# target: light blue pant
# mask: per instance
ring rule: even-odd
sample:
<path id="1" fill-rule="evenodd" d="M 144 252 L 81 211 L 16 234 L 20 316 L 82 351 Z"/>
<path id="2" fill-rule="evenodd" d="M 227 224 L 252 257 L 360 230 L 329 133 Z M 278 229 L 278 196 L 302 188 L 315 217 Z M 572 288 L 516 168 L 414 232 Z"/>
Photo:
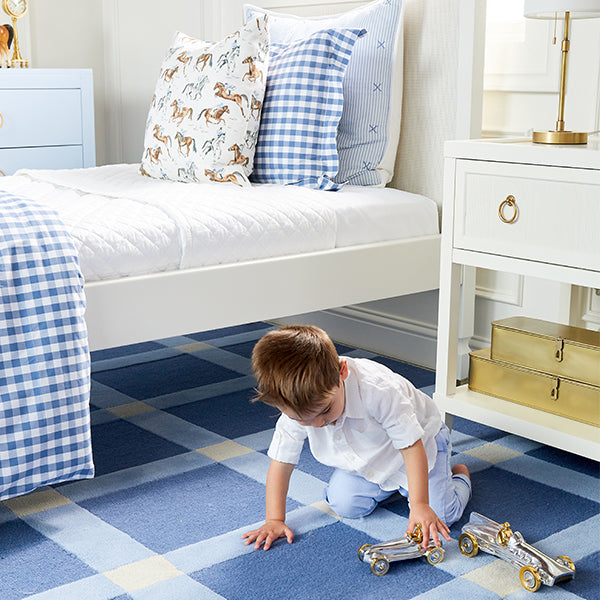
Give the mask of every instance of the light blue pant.
<path id="1" fill-rule="evenodd" d="M 431 507 L 442 520 L 449 526 L 460 518 L 471 496 L 471 481 L 466 475 L 452 475 L 450 461 L 451 452 L 450 433 L 445 424 L 435 438 L 437 446 L 437 458 L 433 468 L 429 474 L 429 501 Z M 358 518 L 370 514 L 380 502 L 396 492 L 383 490 L 380 486 L 361 477 L 336 469 L 332 475 L 325 493 L 325 499 L 334 512 L 344 518 Z M 397 491 L 408 498 L 408 491 L 401 487 Z"/>

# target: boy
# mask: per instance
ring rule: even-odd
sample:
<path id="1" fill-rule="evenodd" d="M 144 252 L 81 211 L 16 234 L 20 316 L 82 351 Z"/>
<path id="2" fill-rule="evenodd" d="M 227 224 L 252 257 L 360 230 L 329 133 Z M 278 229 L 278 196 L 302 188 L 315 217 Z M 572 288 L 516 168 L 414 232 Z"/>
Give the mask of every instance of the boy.
<path id="1" fill-rule="evenodd" d="M 333 343 L 324 331 L 314 326 L 288 326 L 269 332 L 255 346 L 252 356 L 253 367 L 258 383 L 259 400 L 282 411 L 268 453 L 271 460 L 266 483 L 266 522 L 258 529 L 245 533 L 246 545 L 255 542 L 256 550 L 263 544 L 266 551 L 277 538 L 286 537 L 290 544 L 295 536 L 285 522 L 286 499 L 291 474 L 298 461 L 304 441 L 308 436 L 311 452 L 318 461 L 336 468 L 325 491 L 325 501 L 340 517 L 357 518 L 368 515 L 380 502 L 397 491 L 409 498 L 410 513 L 407 533 L 412 533 L 418 523 L 422 524 L 424 549 L 431 539 L 440 546 L 439 534 L 450 542 L 448 525 L 459 519 L 471 495 L 469 472 L 465 465 L 450 466 L 451 449 L 448 431 L 433 401 L 404 378 L 378 363 L 365 359 L 339 358 Z"/>

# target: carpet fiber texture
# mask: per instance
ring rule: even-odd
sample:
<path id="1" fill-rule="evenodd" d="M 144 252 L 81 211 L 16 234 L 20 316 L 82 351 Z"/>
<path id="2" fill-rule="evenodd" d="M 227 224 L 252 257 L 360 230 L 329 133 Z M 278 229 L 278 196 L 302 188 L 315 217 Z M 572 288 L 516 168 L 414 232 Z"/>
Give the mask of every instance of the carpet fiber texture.
<path id="1" fill-rule="evenodd" d="M 250 402 L 254 384 L 249 360 L 253 345 L 271 326 L 263 323 L 173 338 L 93 354 L 92 415 L 96 478 L 42 488 L 30 494 L 0 503 L 0 600 L 114 600 L 382 599 L 522 599 L 530 597 L 520 584 L 517 568 L 482 552 L 470 559 L 459 552 L 457 540 L 471 510 L 501 522 L 508 521 L 527 541 L 550 556 L 569 555 L 576 564 L 576 579 L 553 587 L 542 586 L 538 595 L 557 600 L 600 600 L 600 482 L 598 463 L 462 419 L 455 419 L 453 431 L 454 462 L 467 464 L 472 473 L 473 497 L 462 520 L 451 528 L 452 542 L 445 542 L 445 559 L 434 567 L 422 559 L 392 563 L 386 576 L 375 577 L 356 554 L 361 545 L 401 537 L 407 525 L 407 500 L 395 494 L 366 519 L 342 520 L 329 513 L 321 497 L 332 470 L 314 461 L 306 447 L 291 480 L 287 520 L 297 536 L 292 545 L 281 539 L 267 552 L 244 545 L 240 534 L 259 525 L 264 517 L 264 487 L 269 461 L 266 453 L 277 416 L 275 409 Z M 338 344 L 339 353 L 378 360 L 407 377 L 427 393 L 433 392 L 434 373 Z"/>

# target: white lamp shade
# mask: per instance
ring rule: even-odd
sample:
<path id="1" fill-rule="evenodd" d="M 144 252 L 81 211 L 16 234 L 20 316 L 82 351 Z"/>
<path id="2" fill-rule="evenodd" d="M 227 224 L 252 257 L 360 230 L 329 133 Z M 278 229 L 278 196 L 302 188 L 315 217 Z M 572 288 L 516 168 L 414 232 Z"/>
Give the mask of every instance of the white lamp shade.
<path id="1" fill-rule="evenodd" d="M 600 0 L 525 0 L 524 5 L 524 16 L 531 18 L 554 19 L 557 12 L 560 19 L 565 12 L 569 12 L 572 19 L 579 18 L 600 18 Z"/>

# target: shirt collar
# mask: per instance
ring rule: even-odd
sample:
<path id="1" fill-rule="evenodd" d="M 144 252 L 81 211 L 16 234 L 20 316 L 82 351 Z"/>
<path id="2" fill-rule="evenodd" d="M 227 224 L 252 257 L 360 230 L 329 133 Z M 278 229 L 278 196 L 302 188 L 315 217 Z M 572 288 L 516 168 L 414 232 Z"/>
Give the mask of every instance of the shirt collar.
<path id="1" fill-rule="evenodd" d="M 351 359 L 346 358 L 348 366 L 348 376 L 344 382 L 345 390 L 345 406 L 344 411 L 338 421 L 339 425 L 344 421 L 346 417 L 351 418 L 358 418 L 362 417 L 362 412 L 360 408 L 360 398 L 358 380 Z"/>

